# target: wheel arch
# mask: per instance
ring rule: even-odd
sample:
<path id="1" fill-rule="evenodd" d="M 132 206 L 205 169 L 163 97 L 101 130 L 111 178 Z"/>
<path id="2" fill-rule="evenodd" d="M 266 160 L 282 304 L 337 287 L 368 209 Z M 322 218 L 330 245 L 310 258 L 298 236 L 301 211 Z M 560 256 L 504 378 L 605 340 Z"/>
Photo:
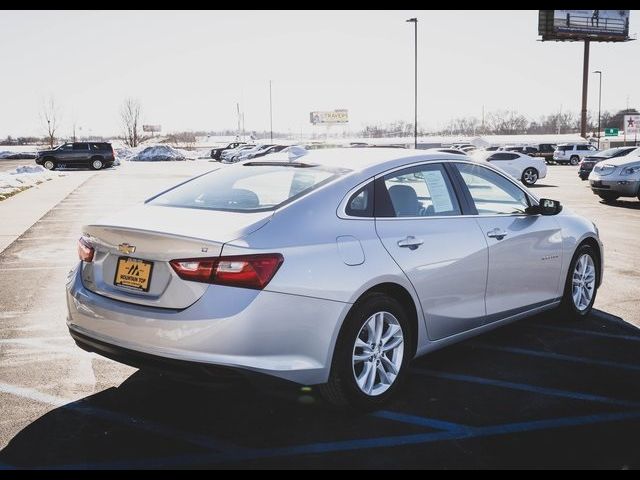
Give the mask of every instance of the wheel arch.
<path id="1" fill-rule="evenodd" d="M 410 358 L 414 357 L 417 349 L 420 323 L 420 317 L 417 312 L 419 308 L 410 292 L 403 286 L 397 283 L 386 281 L 388 282 L 379 283 L 369 288 L 360 295 L 353 304 L 348 313 L 346 318 L 370 295 L 376 293 L 380 293 L 388 296 L 398 301 L 404 309 L 409 321 L 411 340 L 409 347 Z M 341 334 L 346 321 L 342 325 L 338 334 L 338 339 Z"/>
<path id="2" fill-rule="evenodd" d="M 598 268 L 596 269 L 597 275 L 597 280 L 596 284 L 599 286 L 601 285 L 603 268 L 603 258 L 601 248 L 599 242 L 595 238 L 588 236 L 580 241 L 576 247 L 576 250 L 584 245 L 588 245 L 592 247 L 594 251 L 596 256 L 596 260 Z"/>

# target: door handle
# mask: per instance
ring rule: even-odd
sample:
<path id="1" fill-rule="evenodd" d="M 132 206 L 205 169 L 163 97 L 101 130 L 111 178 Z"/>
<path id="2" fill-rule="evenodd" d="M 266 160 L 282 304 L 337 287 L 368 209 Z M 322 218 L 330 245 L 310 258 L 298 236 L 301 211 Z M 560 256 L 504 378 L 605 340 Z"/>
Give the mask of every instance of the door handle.
<path id="1" fill-rule="evenodd" d="M 498 228 L 494 228 L 494 229 L 487 232 L 487 236 L 491 238 L 495 238 L 498 240 L 504 239 L 503 238 L 509 234 L 505 231 Z"/>
<path id="2" fill-rule="evenodd" d="M 399 247 L 408 248 L 411 250 L 415 250 L 416 249 L 424 243 L 424 241 L 413 236 L 407 236 L 406 238 L 398 241 L 397 243 Z"/>

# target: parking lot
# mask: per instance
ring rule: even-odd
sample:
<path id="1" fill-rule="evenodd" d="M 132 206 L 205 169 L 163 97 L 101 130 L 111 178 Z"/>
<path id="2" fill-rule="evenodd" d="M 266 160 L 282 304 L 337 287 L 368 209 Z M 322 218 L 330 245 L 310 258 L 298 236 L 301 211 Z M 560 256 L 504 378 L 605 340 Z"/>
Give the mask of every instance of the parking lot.
<path id="1" fill-rule="evenodd" d="M 212 162 L 198 161 L 128 165 L 100 172 L 68 171 L 68 175 L 84 175 L 87 179 L 0 254 L 0 380 L 0 468 L 27 467 L 61 468 L 194 467 L 337 467 L 394 468 L 417 467 L 571 467 L 640 468 L 640 451 L 634 437 L 640 426 L 640 330 L 640 284 L 637 273 L 640 267 L 640 201 L 628 198 L 613 205 L 603 204 L 577 176 L 576 166 L 550 166 L 548 176 L 532 189 L 538 196 L 560 200 L 564 206 L 597 222 L 605 248 L 604 282 L 599 291 L 594 311 L 585 322 L 570 322 L 552 313 L 538 315 L 416 360 L 404 390 L 386 409 L 364 415 L 331 410 L 312 388 L 268 386 L 259 389 L 239 382 L 202 386 L 184 384 L 155 374 L 142 372 L 79 349 L 66 332 L 64 287 L 68 270 L 76 263 L 76 243 L 82 225 L 105 213 L 132 204 L 165 187 L 211 168 Z"/>

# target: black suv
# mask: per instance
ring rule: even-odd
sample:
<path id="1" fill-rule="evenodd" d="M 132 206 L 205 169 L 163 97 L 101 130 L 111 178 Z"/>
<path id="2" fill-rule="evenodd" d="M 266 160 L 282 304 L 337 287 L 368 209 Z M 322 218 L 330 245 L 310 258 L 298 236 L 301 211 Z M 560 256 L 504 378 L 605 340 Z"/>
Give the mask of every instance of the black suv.
<path id="1" fill-rule="evenodd" d="M 555 144 L 545 143 L 540 144 L 536 145 L 538 151 L 529 154 L 530 156 L 543 158 L 547 164 L 553 164 L 557 163 L 553 160 L 553 156 L 556 146 Z"/>
<path id="2" fill-rule="evenodd" d="M 70 166 L 87 165 L 96 170 L 112 166 L 115 160 L 115 153 L 111 144 L 104 142 L 75 142 L 73 143 L 65 143 L 51 150 L 43 150 L 38 152 L 35 161 L 37 164 L 42 165 L 47 169 L 52 170 L 59 166 Z"/>
<path id="3" fill-rule="evenodd" d="M 234 143 L 230 143 L 225 147 L 213 148 L 211 151 L 210 157 L 216 161 L 220 161 L 222 152 L 226 150 L 233 149 L 237 148 L 238 146 L 246 144 L 246 142 L 232 142 Z"/>

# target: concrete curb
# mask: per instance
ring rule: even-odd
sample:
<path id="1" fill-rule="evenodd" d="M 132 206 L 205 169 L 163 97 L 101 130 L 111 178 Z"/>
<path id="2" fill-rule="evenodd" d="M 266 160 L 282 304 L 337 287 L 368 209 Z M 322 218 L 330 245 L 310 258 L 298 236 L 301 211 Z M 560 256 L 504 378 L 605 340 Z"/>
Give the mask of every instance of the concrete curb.
<path id="1" fill-rule="evenodd" d="M 65 176 L 55 176 L 53 180 L 40 184 L 0 202 L 0 254 L 43 216 L 82 184 L 93 176 L 97 172 L 71 171 L 59 174 Z"/>

